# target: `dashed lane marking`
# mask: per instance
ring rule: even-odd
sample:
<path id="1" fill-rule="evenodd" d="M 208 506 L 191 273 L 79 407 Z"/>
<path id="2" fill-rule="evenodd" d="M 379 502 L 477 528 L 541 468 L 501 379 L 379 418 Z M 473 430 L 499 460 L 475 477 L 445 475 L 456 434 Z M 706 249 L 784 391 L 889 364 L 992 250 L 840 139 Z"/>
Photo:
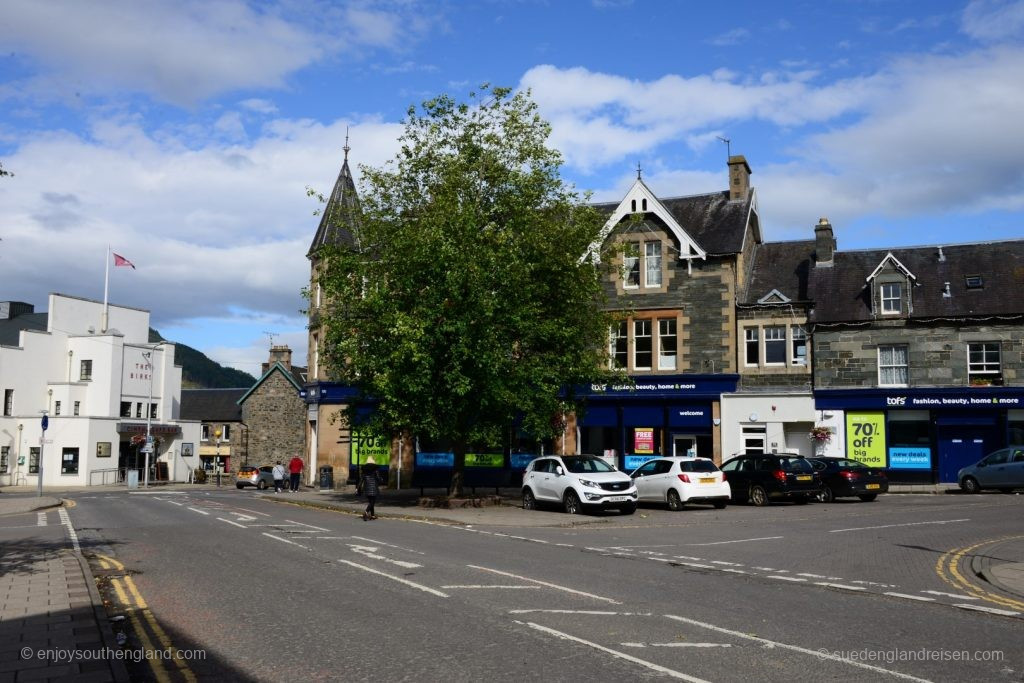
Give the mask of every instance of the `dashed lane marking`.
<path id="1" fill-rule="evenodd" d="M 900 598 L 918 601 L 934 602 L 936 598 L 932 598 L 914 595 L 895 592 L 885 592 L 884 595 Z"/>
<path id="2" fill-rule="evenodd" d="M 193 507 L 188 507 L 188 509 L 192 511 L 203 515 L 207 515 L 207 517 L 210 513 L 206 511 Z"/>
<path id="3" fill-rule="evenodd" d="M 370 573 L 378 575 L 439 597 L 448 598 L 448 594 L 418 583 L 410 581 L 406 579 L 383 572 L 373 568 L 343 559 L 339 559 L 338 562 L 361 570 Z"/>
<path id="4" fill-rule="evenodd" d="M 220 521 L 233 525 L 237 527 L 245 529 L 246 528 L 245 526 L 234 521 L 218 517 L 217 519 Z"/>
<path id="5" fill-rule="evenodd" d="M 525 581 L 565 592 L 615 604 L 622 604 L 621 602 L 613 599 L 573 589 L 567 587 L 544 581 L 530 578 L 490 568 L 474 565 L 466 565 L 471 568 Z"/>
<path id="6" fill-rule="evenodd" d="M 728 648 L 733 646 L 727 643 L 698 643 L 680 642 L 658 643 L 637 643 L 625 642 L 620 645 L 627 647 L 641 648 L 652 647 L 681 648 L 712 648 L 717 647 Z"/>
<path id="7" fill-rule="evenodd" d="M 297 546 L 306 550 L 310 549 L 308 547 L 285 538 L 280 537 L 266 532 L 262 532 L 263 535 L 285 543 Z"/>
<path id="8" fill-rule="evenodd" d="M 351 536 L 352 539 L 366 541 L 381 546 L 389 547 L 404 551 L 421 555 L 425 555 L 426 553 L 416 550 L 400 546 L 361 536 Z M 333 537 L 337 539 L 342 537 Z"/>
<path id="9" fill-rule="evenodd" d="M 924 590 L 923 593 L 964 600 L 977 600 L 981 598 L 975 596 L 929 590 Z"/>
<path id="10" fill-rule="evenodd" d="M 939 520 L 931 521 L 896 524 L 854 528 L 849 528 L 829 530 L 829 533 L 835 533 L 855 531 L 903 527 L 926 525 L 933 525 L 937 524 L 941 525 L 954 523 L 958 523 L 970 521 L 969 519 L 955 519 L 953 520 Z"/>
<path id="11" fill-rule="evenodd" d="M 783 539 L 783 536 L 775 536 L 771 537 L 764 537 L 745 539 L 715 542 L 701 543 L 683 544 L 689 546 L 709 546 L 727 544 L 750 542 Z"/>
<path id="12" fill-rule="evenodd" d="M 654 615 L 648 612 L 624 612 L 593 610 L 546 609 L 518 609 L 509 611 L 510 614 L 523 614 L 536 613 L 559 614 L 572 614 L 602 616 L 641 616 L 645 617 Z"/>
<path id="13" fill-rule="evenodd" d="M 349 545 L 352 551 L 370 558 L 381 561 L 408 569 L 413 569 L 422 567 L 422 565 L 416 563 L 396 560 L 377 554 L 378 547 L 370 546 L 353 545 Z"/>
<path id="14" fill-rule="evenodd" d="M 541 589 L 541 586 L 532 585 L 528 586 L 520 585 L 443 585 L 442 588 L 449 589 L 533 589 L 537 590 Z"/>

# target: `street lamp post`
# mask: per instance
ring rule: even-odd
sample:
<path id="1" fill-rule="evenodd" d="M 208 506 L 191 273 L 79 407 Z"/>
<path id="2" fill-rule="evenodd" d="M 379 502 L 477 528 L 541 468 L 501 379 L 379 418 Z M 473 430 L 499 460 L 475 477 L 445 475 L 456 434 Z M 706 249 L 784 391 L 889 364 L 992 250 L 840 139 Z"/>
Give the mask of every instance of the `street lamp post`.
<path id="1" fill-rule="evenodd" d="M 220 442 L 222 434 L 222 430 L 218 428 L 214 430 L 215 444 L 215 451 L 214 466 L 217 479 L 217 486 L 221 487 L 221 466 L 219 460 L 220 455 L 219 450 Z"/>
<path id="2" fill-rule="evenodd" d="M 149 367 L 149 397 L 147 405 L 146 440 L 143 450 L 145 455 L 144 464 L 144 488 L 148 488 L 149 482 L 149 474 L 150 454 L 153 453 L 153 438 L 151 433 L 153 406 L 152 398 L 153 396 L 153 373 L 154 369 L 153 356 L 153 352 L 163 344 L 159 342 L 149 351 L 142 354 L 147 359 Z"/>

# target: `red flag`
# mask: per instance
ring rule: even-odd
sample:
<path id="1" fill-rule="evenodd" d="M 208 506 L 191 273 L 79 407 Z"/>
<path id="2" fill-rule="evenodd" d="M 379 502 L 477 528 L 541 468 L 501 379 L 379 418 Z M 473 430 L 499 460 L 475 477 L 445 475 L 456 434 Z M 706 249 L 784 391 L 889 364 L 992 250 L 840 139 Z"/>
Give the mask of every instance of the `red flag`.
<path id="1" fill-rule="evenodd" d="M 113 252 L 115 266 L 128 266 L 135 270 L 135 265 L 127 259 Z"/>

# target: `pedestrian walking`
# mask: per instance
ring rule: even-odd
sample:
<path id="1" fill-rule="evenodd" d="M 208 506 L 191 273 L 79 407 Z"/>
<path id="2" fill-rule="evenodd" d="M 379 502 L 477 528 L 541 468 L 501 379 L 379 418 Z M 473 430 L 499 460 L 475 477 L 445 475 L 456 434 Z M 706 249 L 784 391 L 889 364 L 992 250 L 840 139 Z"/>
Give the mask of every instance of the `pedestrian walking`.
<path id="1" fill-rule="evenodd" d="M 378 495 L 381 482 L 380 474 L 374 458 L 370 456 L 365 464 L 361 467 L 358 488 L 367 498 L 367 505 L 362 517 L 364 521 L 376 519 L 375 510 L 375 502 Z"/>
<path id="2" fill-rule="evenodd" d="M 289 463 L 288 468 L 290 475 L 290 486 L 289 490 L 296 493 L 299 489 L 301 475 L 304 465 L 303 460 L 297 456 L 294 456 Z"/>
<path id="3" fill-rule="evenodd" d="M 275 493 L 279 493 L 283 490 L 286 471 L 285 467 L 279 459 L 272 470 L 272 477 L 273 475 Z"/>

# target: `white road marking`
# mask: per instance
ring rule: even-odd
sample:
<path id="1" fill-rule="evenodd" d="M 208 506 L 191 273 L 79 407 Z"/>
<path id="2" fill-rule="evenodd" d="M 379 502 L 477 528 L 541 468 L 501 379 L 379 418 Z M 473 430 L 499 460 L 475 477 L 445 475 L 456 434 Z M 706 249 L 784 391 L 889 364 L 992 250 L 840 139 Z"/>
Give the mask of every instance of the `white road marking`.
<path id="1" fill-rule="evenodd" d="M 188 507 L 189 510 L 196 512 L 203 515 L 209 515 L 210 513 L 206 511 L 196 508 L 192 507 Z"/>
<path id="2" fill-rule="evenodd" d="M 442 588 L 449 589 L 534 589 L 539 590 L 541 586 L 505 585 L 443 585 Z"/>
<path id="3" fill-rule="evenodd" d="M 426 553 L 408 548 L 391 544 L 377 540 L 359 536 L 351 536 L 352 539 L 361 540 L 376 544 L 376 545 L 389 547 L 421 555 L 425 555 Z"/>
<path id="4" fill-rule="evenodd" d="M 229 513 L 236 517 L 236 521 L 243 522 L 255 521 L 258 518 L 236 512 Z"/>
<path id="5" fill-rule="evenodd" d="M 237 526 L 237 527 L 245 529 L 246 528 L 245 526 L 234 521 L 218 517 L 217 519 L 220 521 Z"/>
<path id="6" fill-rule="evenodd" d="M 449 598 L 448 594 L 442 592 L 426 586 L 377 570 L 373 568 L 358 564 L 347 560 L 339 559 L 338 562 L 371 573 L 376 574 L 417 589 L 444 598 Z"/>
<path id="7" fill-rule="evenodd" d="M 77 533 L 71 522 L 68 514 L 66 508 L 62 507 L 59 510 L 59 516 L 63 525 L 66 527 L 74 549 L 76 553 L 80 553 L 81 550 Z"/>
<path id="8" fill-rule="evenodd" d="M 567 640 L 579 643 L 595 649 L 653 670 L 659 673 L 694 683 L 708 683 L 704 680 L 632 656 L 574 636 L 543 626 L 526 621 L 526 625 L 536 630 Z"/>
<path id="9" fill-rule="evenodd" d="M 46 512 L 40 511 L 37 515 L 37 526 L 47 526 L 47 519 Z"/>
<path id="10" fill-rule="evenodd" d="M 269 513 L 260 512 L 244 508 L 237 507 L 239 508 L 236 509 L 242 510 L 246 512 L 251 512 L 251 513 L 266 517 L 271 515 L 267 514 Z"/>
<path id="11" fill-rule="evenodd" d="M 667 618 L 743 639 L 761 643 L 768 647 L 777 647 L 809 655 L 821 660 L 828 660 L 876 672 L 919 683 L 931 683 L 930 681 L 899 672 L 875 666 L 851 659 L 839 657 L 822 650 L 813 650 L 803 647 L 766 639 L 691 619 L 674 615 L 665 615 Z"/>
<path id="12" fill-rule="evenodd" d="M 709 569 L 717 569 L 711 565 L 691 562 L 687 562 L 678 560 L 666 560 L 678 565 L 696 568 Z M 654 559 L 660 559 L 658 558 L 651 558 Z"/>
<path id="13" fill-rule="evenodd" d="M 589 610 L 548 609 L 521 609 L 517 610 L 510 610 L 510 614 L 544 613 L 557 614 L 575 614 L 605 616 L 653 616 L 652 613 L 624 612 Z"/>
<path id="14" fill-rule="evenodd" d="M 764 537 L 716 542 L 702 543 L 684 544 L 688 546 L 710 546 L 715 545 L 747 542 L 771 540 L 776 540 L 784 538 L 783 536 L 775 536 L 773 537 Z"/>
<path id="15" fill-rule="evenodd" d="M 722 561 L 711 561 L 712 564 L 724 565 L 738 567 L 743 565 L 739 563 L 728 562 Z"/>
<path id="16" fill-rule="evenodd" d="M 969 604 L 956 604 L 953 606 L 966 610 L 977 611 L 1000 615 L 1007 616 L 1016 616 L 1022 613 L 1015 611 L 998 609 L 979 605 Z"/>
<path id="17" fill-rule="evenodd" d="M 348 544 L 350 548 L 357 553 L 373 559 L 378 560 L 398 566 L 409 569 L 422 567 L 422 565 L 415 563 L 391 559 L 376 553 L 378 549 L 374 547 L 355 545 Z"/>
<path id="18" fill-rule="evenodd" d="M 796 575 L 809 578 L 816 578 L 823 579 L 830 578 L 824 575 L 820 575 L 809 573 L 799 573 Z"/>
<path id="19" fill-rule="evenodd" d="M 933 601 L 936 599 L 926 597 L 913 595 L 894 592 L 886 592 L 883 594 L 890 596 L 913 600 L 920 601 Z"/>
<path id="20" fill-rule="evenodd" d="M 828 533 L 835 533 L 853 531 L 868 530 L 925 525 L 956 523 L 970 521 L 969 519 L 956 519 L 952 520 L 942 520 L 919 522 L 912 523 L 894 524 L 866 527 L 837 529 L 831 530 Z"/>
<path id="21" fill-rule="evenodd" d="M 865 591 L 865 588 L 861 586 L 852 586 L 844 584 L 835 583 L 827 582 L 814 582 L 816 585 L 833 588 L 846 590 L 857 591 Z"/>
<path id="22" fill-rule="evenodd" d="M 669 643 L 621 643 L 622 646 L 640 648 L 650 647 L 693 648 L 708 648 L 719 647 L 728 648 L 733 645 L 726 643 L 696 643 L 673 642 Z"/>
<path id="23" fill-rule="evenodd" d="M 286 519 L 285 521 L 293 524 L 308 527 L 312 529 L 325 532 L 330 531 L 329 529 L 324 528 L 291 520 Z"/>
<path id="24" fill-rule="evenodd" d="M 132 495 L 185 495 L 189 492 L 185 491 L 129 491 L 128 493 Z"/>
<path id="25" fill-rule="evenodd" d="M 490 568 L 474 565 L 467 565 L 468 567 L 534 583 L 558 590 L 599 600 L 615 604 L 623 604 L 616 600 L 569 588 L 555 584 L 510 573 Z"/>
<path id="26" fill-rule="evenodd" d="M 177 505 L 178 506 L 183 506 L 186 504 L 184 503 L 171 500 L 167 500 L 166 502 Z"/>
<path id="27" fill-rule="evenodd" d="M 938 591 L 928 590 L 921 591 L 921 592 L 932 595 L 936 595 L 946 597 L 950 597 L 958 599 L 974 600 L 978 600 L 978 597 L 960 594 L 956 594 Z"/>
<path id="28" fill-rule="evenodd" d="M 793 577 L 776 574 L 773 574 L 765 577 L 769 579 L 782 580 L 794 582 L 805 582 L 808 580 L 804 578 Z"/>
<path id="29" fill-rule="evenodd" d="M 295 545 L 304 549 L 309 550 L 308 547 L 285 538 L 280 537 L 266 532 L 262 532 L 263 535 L 285 543 Z"/>

